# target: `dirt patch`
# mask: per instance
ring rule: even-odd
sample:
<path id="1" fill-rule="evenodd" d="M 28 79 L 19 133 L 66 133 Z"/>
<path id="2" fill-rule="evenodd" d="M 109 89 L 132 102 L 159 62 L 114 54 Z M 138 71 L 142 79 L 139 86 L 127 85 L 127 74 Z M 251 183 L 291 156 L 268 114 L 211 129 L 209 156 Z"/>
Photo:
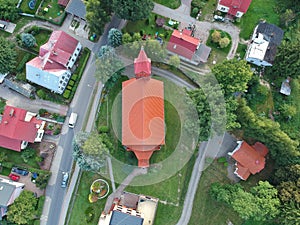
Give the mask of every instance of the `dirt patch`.
<path id="1" fill-rule="evenodd" d="M 32 145 L 33 148 L 37 150 L 37 152 L 43 159 L 43 161 L 39 163 L 40 167 L 40 169 L 49 171 L 51 166 L 52 162 L 56 149 L 56 144 L 52 142 L 43 141 L 42 143 L 36 143 Z"/>

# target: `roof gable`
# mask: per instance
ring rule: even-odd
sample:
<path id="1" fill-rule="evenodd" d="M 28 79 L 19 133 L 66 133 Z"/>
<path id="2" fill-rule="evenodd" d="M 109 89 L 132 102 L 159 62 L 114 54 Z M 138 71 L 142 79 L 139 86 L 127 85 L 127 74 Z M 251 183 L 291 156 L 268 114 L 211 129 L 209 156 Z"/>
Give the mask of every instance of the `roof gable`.
<path id="1" fill-rule="evenodd" d="M 137 58 L 134 59 L 134 71 L 137 77 L 141 77 L 150 76 L 151 74 L 151 61 L 147 56 L 143 48 L 143 46 Z"/>
<path id="2" fill-rule="evenodd" d="M 224 6 L 229 7 L 229 14 L 236 15 L 237 11 L 239 11 L 245 13 L 246 13 L 252 1 L 253 0 L 220 0 L 219 3 L 219 5 L 223 5 Z"/>

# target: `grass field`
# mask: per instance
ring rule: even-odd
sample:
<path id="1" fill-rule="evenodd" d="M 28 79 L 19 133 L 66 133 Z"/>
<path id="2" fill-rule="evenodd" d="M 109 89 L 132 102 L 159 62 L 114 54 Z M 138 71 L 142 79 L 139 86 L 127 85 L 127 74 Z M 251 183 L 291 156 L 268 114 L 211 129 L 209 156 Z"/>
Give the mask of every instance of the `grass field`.
<path id="1" fill-rule="evenodd" d="M 179 0 L 154 0 L 154 2 L 164 5 L 172 9 L 175 9 L 179 7 L 181 3 L 181 1 Z"/>
<path id="2" fill-rule="evenodd" d="M 41 2 L 41 0 L 36 0 L 36 3 L 34 9 L 30 9 L 28 4 L 30 4 L 28 3 L 32 0 L 23 0 L 20 6 L 20 10 L 21 9 L 23 13 L 26 13 L 34 15 L 39 6 Z"/>
<path id="3" fill-rule="evenodd" d="M 35 51 L 39 52 L 40 46 L 46 43 L 48 40 L 52 32 L 51 30 L 44 29 L 40 29 L 39 33 L 33 36 L 36 38 L 36 44 L 38 45 L 33 48 Z"/>
<path id="4" fill-rule="evenodd" d="M 279 25 L 279 19 L 280 15 L 279 14 L 275 12 L 275 7 L 277 3 L 276 0 L 252 0 L 252 1 L 248 10 L 246 14 L 242 16 L 240 23 L 237 24 L 241 29 L 240 37 L 246 40 L 248 40 L 252 34 L 255 27 L 259 22 L 261 20 L 265 20 L 269 23 L 276 24 L 274 25 Z"/>
<path id="5" fill-rule="evenodd" d="M 215 0 L 194 0 L 192 1 L 192 5 L 191 14 L 193 9 L 193 8 L 197 6 L 197 8 L 201 10 L 202 14 L 201 12 L 202 16 L 198 19 L 200 20 L 204 20 L 206 16 L 210 14 L 212 15 L 216 8 L 216 5 L 217 1 Z M 202 7 L 202 8 L 200 7 L 201 5 Z"/>
<path id="6" fill-rule="evenodd" d="M 90 190 L 90 186 L 95 179 L 102 178 L 98 175 L 94 174 L 90 172 L 83 172 L 83 173 L 79 182 L 80 182 L 78 190 L 73 196 L 76 196 L 69 223 L 71 225 L 92 225 L 90 224 L 96 225 L 98 222 L 100 215 L 104 208 L 106 202 L 106 198 L 104 199 L 99 200 L 95 203 L 90 203 L 88 199 L 89 192 Z"/>
<path id="7" fill-rule="evenodd" d="M 48 12 L 43 12 L 38 14 L 45 16 L 44 17 L 48 19 L 53 19 L 60 16 L 62 13 L 63 12 L 61 7 L 62 6 L 58 5 L 58 0 L 44 0 L 42 5 L 41 7 L 42 11 L 46 6 L 48 8 Z"/>

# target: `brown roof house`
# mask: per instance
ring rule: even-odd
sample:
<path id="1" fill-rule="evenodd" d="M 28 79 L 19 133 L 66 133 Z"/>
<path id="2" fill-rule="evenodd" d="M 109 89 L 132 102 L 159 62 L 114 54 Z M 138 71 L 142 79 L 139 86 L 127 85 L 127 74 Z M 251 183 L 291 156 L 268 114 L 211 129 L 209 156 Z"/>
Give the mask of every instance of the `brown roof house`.
<path id="1" fill-rule="evenodd" d="M 247 143 L 244 141 L 237 141 L 238 145 L 233 151 L 233 152 L 228 153 L 236 162 L 236 168 L 234 173 L 241 179 L 243 180 L 247 180 L 247 178 L 251 175 L 249 174 L 254 174 L 258 173 L 265 168 L 265 156 L 266 156 L 268 152 L 268 148 L 260 142 L 256 142 L 255 144 L 251 146 Z"/>
<path id="2" fill-rule="evenodd" d="M 143 48 L 140 51 L 139 56 L 134 61 L 134 69 L 136 77 L 123 82 L 122 85 L 122 143 L 127 151 L 133 151 L 138 159 L 138 167 L 149 167 L 149 160 L 154 150 L 160 150 L 161 146 L 165 144 L 165 134 L 164 111 L 164 86 L 162 81 L 151 78 L 151 61 L 147 56 Z"/>

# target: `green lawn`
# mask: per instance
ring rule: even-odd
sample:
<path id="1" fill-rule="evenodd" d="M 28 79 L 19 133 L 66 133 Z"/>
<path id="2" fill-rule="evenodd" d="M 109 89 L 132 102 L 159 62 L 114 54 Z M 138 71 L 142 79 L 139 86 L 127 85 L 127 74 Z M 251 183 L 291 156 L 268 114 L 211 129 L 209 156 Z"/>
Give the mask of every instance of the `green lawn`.
<path id="1" fill-rule="evenodd" d="M 164 38 L 167 42 L 168 41 L 171 35 L 172 31 L 168 30 L 168 31 L 161 27 L 157 27 L 156 24 L 156 18 L 161 18 L 162 16 L 157 15 L 153 13 L 151 13 L 148 19 L 136 21 L 137 22 L 128 21 L 127 25 L 126 26 L 122 31 L 124 33 L 128 32 L 129 33 L 131 34 L 137 32 L 143 31 L 144 34 L 147 34 L 153 36 L 158 32 L 158 34 L 164 34 Z M 168 21 L 167 17 L 166 20 L 167 21 Z"/>
<path id="2" fill-rule="evenodd" d="M 103 210 L 106 202 L 106 198 L 104 199 L 99 200 L 95 203 L 90 203 L 88 199 L 89 192 L 90 190 L 90 186 L 95 179 L 97 179 L 102 178 L 98 175 L 90 172 L 83 172 L 81 178 L 77 181 L 80 182 L 79 187 L 77 193 L 73 193 L 73 197 L 75 197 L 74 207 L 73 208 L 71 212 L 69 224 L 72 225 L 92 225 L 90 224 L 96 225 Z M 91 213 L 92 215 L 89 217 L 88 215 Z M 108 182 L 109 184 L 110 186 L 110 182 Z M 90 222 L 88 219 L 90 218 Z"/>
<path id="3" fill-rule="evenodd" d="M 240 23 L 237 24 L 241 29 L 240 37 L 246 40 L 248 40 L 252 34 L 255 27 L 259 22 L 261 19 L 273 24 L 278 25 L 279 25 L 279 21 L 280 15 L 276 13 L 275 9 L 277 2 L 276 0 L 253 0 L 246 14 L 242 16 Z"/>
<path id="4" fill-rule="evenodd" d="M 5 153 L 8 158 L 7 162 L 11 162 L 13 165 L 18 166 L 24 167 L 29 168 L 27 167 L 38 169 L 40 169 L 40 167 L 37 163 L 34 157 L 29 159 L 28 163 L 24 163 L 23 159 L 21 158 L 21 154 L 22 153 L 11 150 L 0 147 L 0 151 Z M 30 148 L 30 144 L 28 147 Z"/>
<path id="5" fill-rule="evenodd" d="M 210 34 L 206 43 L 207 46 L 211 47 L 212 50 L 211 51 L 210 56 L 208 60 L 207 64 L 209 67 L 213 66 L 213 61 L 216 61 L 216 63 L 219 63 L 225 60 L 230 50 L 232 44 L 231 37 L 227 32 L 221 31 L 219 30 L 221 34 L 221 37 L 227 37 L 230 39 L 230 43 L 227 47 L 223 48 L 220 48 L 218 43 L 214 43 L 212 40 L 211 35 L 212 34 L 214 30 L 210 30 Z"/>
<path id="6" fill-rule="evenodd" d="M 239 54 L 240 58 L 243 59 L 244 59 L 246 53 L 247 47 L 247 45 L 239 43 L 238 46 L 236 53 L 237 54 Z"/>
<path id="7" fill-rule="evenodd" d="M 170 204 L 165 205 L 160 202 L 158 206 L 154 225 L 175 225 L 180 217 L 184 200 L 187 190 L 194 163 L 196 157 L 192 157 L 190 161 L 186 164 L 180 172 L 181 176 L 178 173 L 170 178 L 162 182 L 151 185 L 145 186 L 129 186 L 124 190 L 134 193 L 139 194 L 143 194 L 158 198 L 162 201 L 166 201 L 174 204 L 178 203 L 178 207 Z M 181 190 L 178 194 L 178 187 Z"/>
<path id="8" fill-rule="evenodd" d="M 210 14 L 212 15 L 216 8 L 217 2 L 216 0 L 194 0 L 192 1 L 192 5 L 191 14 L 194 7 L 195 9 L 195 7 L 201 10 L 202 14 L 199 20 L 204 20 L 206 15 Z"/>
<path id="9" fill-rule="evenodd" d="M 217 202 L 209 196 L 210 185 L 215 182 L 230 183 L 230 181 L 227 177 L 227 170 L 222 163 L 219 163 L 215 160 L 202 174 L 194 200 L 193 207 L 192 215 L 190 220 L 189 225 L 197 225 L 201 224 L 210 225 L 225 225 L 229 220 L 235 225 L 241 225 L 243 221 L 239 218 L 238 214 L 233 211 L 230 207 L 222 203 Z"/>
<path id="10" fill-rule="evenodd" d="M 172 9 L 175 9 L 179 7 L 181 3 L 181 1 L 179 0 L 154 0 L 155 2 L 166 6 Z"/>
<path id="11" fill-rule="evenodd" d="M 50 36 L 52 32 L 51 30 L 45 29 L 40 28 L 40 30 L 38 34 L 34 35 L 34 36 L 36 39 L 37 47 L 36 45 L 33 49 L 38 52 L 39 52 L 40 46 L 44 44 L 48 41 Z"/>
<path id="12" fill-rule="evenodd" d="M 63 12 L 63 8 L 59 5 L 58 4 L 58 0 L 44 0 L 42 6 L 41 5 L 41 10 L 42 12 L 39 12 L 39 15 L 43 15 L 45 18 L 50 19 L 54 19 L 60 16 Z M 48 8 L 48 12 L 43 12 L 43 11 L 46 7 Z M 57 20 L 56 22 L 58 22 Z"/>
<path id="13" fill-rule="evenodd" d="M 34 15 L 39 6 L 41 2 L 41 0 L 36 0 L 36 3 L 34 9 L 30 9 L 28 5 L 31 0 L 23 0 L 20 6 L 20 10 L 21 9 L 23 13 L 26 13 Z"/>

